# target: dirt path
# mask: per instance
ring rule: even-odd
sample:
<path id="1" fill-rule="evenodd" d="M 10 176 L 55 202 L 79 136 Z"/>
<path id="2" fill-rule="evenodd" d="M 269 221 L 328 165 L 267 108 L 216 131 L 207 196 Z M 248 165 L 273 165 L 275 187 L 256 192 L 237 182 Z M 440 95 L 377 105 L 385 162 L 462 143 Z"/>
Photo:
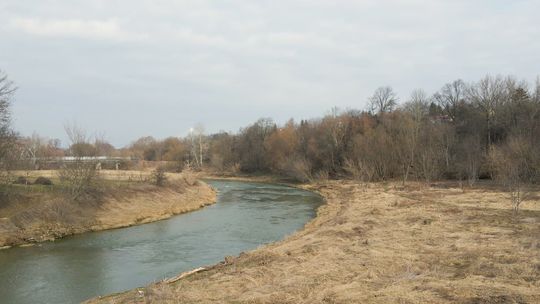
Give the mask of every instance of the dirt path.
<path id="1" fill-rule="evenodd" d="M 519 219 L 512 219 L 508 200 L 503 193 L 479 189 L 426 188 L 418 185 L 404 190 L 392 185 L 377 184 L 364 187 L 347 181 L 336 181 L 305 187 L 320 192 L 328 202 L 319 209 L 317 217 L 306 225 L 305 229 L 284 240 L 235 257 L 227 257 L 222 263 L 169 283 L 163 282 L 128 292 L 89 301 L 91 303 L 472 303 L 540 303 L 540 204 L 536 202 L 525 203 Z"/>

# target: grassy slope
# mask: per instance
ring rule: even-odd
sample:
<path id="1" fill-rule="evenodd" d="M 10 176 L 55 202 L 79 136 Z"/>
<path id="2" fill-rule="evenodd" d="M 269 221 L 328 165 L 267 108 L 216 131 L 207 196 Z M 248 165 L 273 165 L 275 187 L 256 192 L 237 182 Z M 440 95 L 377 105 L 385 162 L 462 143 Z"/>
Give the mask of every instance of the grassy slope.
<path id="1" fill-rule="evenodd" d="M 160 283 L 128 292 L 89 301 L 92 303 L 222 303 L 540 303 L 540 204 L 536 202 L 525 203 L 519 219 L 512 219 L 508 199 L 504 194 L 494 190 L 481 189 L 427 188 L 418 185 L 402 190 L 392 185 L 375 184 L 366 188 L 350 182 L 336 181 L 307 187 L 318 191 L 326 197 L 328 203 L 320 208 L 316 219 L 307 224 L 304 230 L 282 241 L 239 256 L 173 283 Z"/>
<path id="2" fill-rule="evenodd" d="M 21 186 L 11 197 L 11 201 L 0 209 L 0 247 L 50 240 L 72 234 L 122 227 L 164 219 L 173 215 L 194 210 L 211 203 L 215 201 L 215 193 L 207 184 L 184 178 L 178 174 L 169 175 L 172 184 L 167 187 L 158 187 L 138 182 L 141 175 L 148 173 L 132 172 L 123 172 L 119 173 L 104 171 L 102 174 L 105 179 L 104 194 L 99 200 L 88 199 L 82 202 L 75 202 L 65 199 L 61 192 L 60 186 Z M 40 171 L 32 173 L 47 176 L 54 176 L 54 172 L 46 172 Z"/>

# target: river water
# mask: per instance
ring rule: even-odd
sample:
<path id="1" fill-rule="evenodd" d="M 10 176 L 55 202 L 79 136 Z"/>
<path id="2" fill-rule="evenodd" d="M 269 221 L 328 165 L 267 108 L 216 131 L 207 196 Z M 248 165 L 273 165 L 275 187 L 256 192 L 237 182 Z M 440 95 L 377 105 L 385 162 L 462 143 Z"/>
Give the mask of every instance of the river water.
<path id="1" fill-rule="evenodd" d="M 83 234 L 48 243 L 44 243 L 31 247 L 0 250 L 0 303 L 76 303 L 92 297 L 139 287 L 197 267 L 217 263 L 227 255 L 235 255 L 263 244 L 279 240 L 299 229 L 316 215 L 316 210 L 323 200 L 314 193 L 279 185 L 230 181 L 208 181 L 218 192 L 217 203 L 199 210 L 161 221 L 127 228 Z"/>

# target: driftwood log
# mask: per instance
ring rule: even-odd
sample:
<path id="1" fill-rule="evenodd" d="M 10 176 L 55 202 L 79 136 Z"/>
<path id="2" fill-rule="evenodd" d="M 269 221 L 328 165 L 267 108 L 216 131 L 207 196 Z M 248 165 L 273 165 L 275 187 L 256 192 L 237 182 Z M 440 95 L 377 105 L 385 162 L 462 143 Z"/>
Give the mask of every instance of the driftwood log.
<path id="1" fill-rule="evenodd" d="M 207 269 L 203 267 L 201 267 L 185 272 L 182 273 L 177 276 L 167 279 L 166 279 L 162 282 L 169 283 L 173 283 L 181 279 L 193 274 Z"/>

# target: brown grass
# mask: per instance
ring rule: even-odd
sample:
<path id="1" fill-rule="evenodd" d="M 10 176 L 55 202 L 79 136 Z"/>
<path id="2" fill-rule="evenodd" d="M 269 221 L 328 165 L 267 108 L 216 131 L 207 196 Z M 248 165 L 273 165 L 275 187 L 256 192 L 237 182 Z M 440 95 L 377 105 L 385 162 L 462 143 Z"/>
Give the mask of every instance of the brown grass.
<path id="1" fill-rule="evenodd" d="M 327 204 L 321 207 L 316 218 L 306 225 L 305 229 L 283 241 L 260 248 L 233 258 L 229 257 L 224 262 L 170 284 L 163 282 L 128 292 L 89 301 L 89 303 L 512 303 L 540 303 L 540 205 L 538 201 L 524 203 L 519 219 L 513 218 L 510 203 L 505 194 L 493 189 L 462 189 L 447 187 L 427 187 L 417 184 L 402 189 L 393 184 L 374 184 L 363 186 L 351 182 L 337 181 L 306 187 L 320 192 L 327 200 Z"/>
<path id="2" fill-rule="evenodd" d="M 95 231 L 123 227 L 165 219 L 174 215 L 194 210 L 215 202 L 215 193 L 206 183 L 198 182 L 187 174 L 168 174 L 170 182 L 167 187 L 158 187 L 140 181 L 151 173 L 145 172 L 127 172 L 103 171 L 102 175 L 103 181 L 100 195 L 95 197 L 87 197 L 83 200 L 73 201 L 66 197 L 57 186 L 20 186 L 30 188 L 15 191 L 8 202 L 0 207 L 0 247 L 5 247 L 51 240 L 65 236 L 90 231 Z M 39 176 L 56 177 L 56 172 L 38 171 L 28 175 L 33 178 Z"/>

